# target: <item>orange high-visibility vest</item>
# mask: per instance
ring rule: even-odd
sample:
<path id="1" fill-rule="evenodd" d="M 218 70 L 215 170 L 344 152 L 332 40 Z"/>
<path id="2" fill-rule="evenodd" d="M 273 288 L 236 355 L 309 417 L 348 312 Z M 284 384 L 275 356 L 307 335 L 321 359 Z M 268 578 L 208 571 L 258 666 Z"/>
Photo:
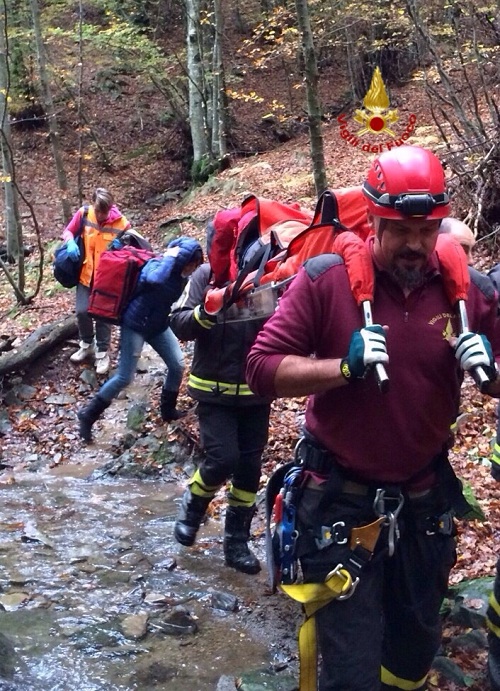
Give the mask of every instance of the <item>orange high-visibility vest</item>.
<path id="1" fill-rule="evenodd" d="M 94 273 L 99 263 L 101 253 L 106 249 L 111 241 L 115 238 L 117 234 L 129 227 L 129 221 L 123 216 L 121 216 L 111 223 L 107 223 L 103 226 L 99 226 L 95 214 L 94 207 L 90 205 L 83 232 L 83 236 L 85 251 L 85 256 L 80 273 L 79 282 L 88 287 L 90 286 Z"/>

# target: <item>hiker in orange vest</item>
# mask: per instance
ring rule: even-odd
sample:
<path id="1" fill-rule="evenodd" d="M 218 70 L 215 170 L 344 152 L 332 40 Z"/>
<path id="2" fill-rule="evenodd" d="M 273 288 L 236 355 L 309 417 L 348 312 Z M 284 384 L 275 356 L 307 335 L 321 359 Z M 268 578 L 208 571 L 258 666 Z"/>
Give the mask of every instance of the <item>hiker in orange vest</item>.
<path id="1" fill-rule="evenodd" d="M 364 245 L 376 280 L 372 303 L 374 325 L 363 326 L 363 313 L 353 295 L 345 264 L 337 254 L 324 254 L 307 261 L 283 296 L 279 306 L 258 335 L 247 359 L 247 381 L 254 392 L 263 396 L 286 397 L 308 395 L 304 435 L 297 454 L 303 476 L 297 503 L 294 546 L 306 588 L 324 597 L 308 600 L 319 608 L 313 613 L 321 657 L 319 691 L 423 690 L 441 639 L 440 606 L 447 591 L 448 575 L 456 559 L 454 515 L 464 515 L 469 507 L 447 458 L 449 428 L 455 418 L 464 371 L 483 369 L 488 379 L 484 391 L 497 396 L 500 390 L 495 359 L 500 360 L 500 335 L 495 332 L 497 296 L 489 280 L 470 268 L 467 309 L 471 331 L 462 329 L 435 252 L 441 219 L 451 213 L 443 169 L 436 155 L 423 148 L 404 145 L 379 154 L 372 163 L 363 186 L 369 219 L 375 233 Z M 386 366 L 390 390 L 381 393 L 374 374 Z"/>
<path id="2" fill-rule="evenodd" d="M 69 357 L 72 363 L 80 363 L 95 356 L 97 374 L 105 374 L 109 370 L 110 362 L 108 352 L 111 335 L 111 325 L 101 320 L 92 318 L 87 312 L 90 294 L 90 287 L 102 253 L 120 232 L 130 228 L 130 224 L 114 203 L 112 194 L 104 188 L 97 188 L 92 195 L 92 204 L 88 207 L 83 206 L 77 211 L 63 232 L 62 239 L 67 242 L 68 255 L 77 260 L 81 254 L 75 239 L 83 221 L 84 257 L 76 290 L 76 312 L 80 341 L 78 350 Z M 94 321 L 95 323 L 95 346 L 94 343 Z"/>

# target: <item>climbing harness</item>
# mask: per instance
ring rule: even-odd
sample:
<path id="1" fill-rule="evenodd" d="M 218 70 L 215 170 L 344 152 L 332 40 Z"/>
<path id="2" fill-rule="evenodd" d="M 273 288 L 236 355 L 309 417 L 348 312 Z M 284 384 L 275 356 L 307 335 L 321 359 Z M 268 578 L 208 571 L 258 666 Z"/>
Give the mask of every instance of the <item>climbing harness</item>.
<path id="1" fill-rule="evenodd" d="M 343 472 L 339 471 L 331 454 L 306 437 L 301 438 L 295 448 L 294 459 L 277 470 L 269 480 L 266 491 L 266 533 L 268 564 L 273 592 L 278 588 L 303 606 L 305 618 L 299 632 L 298 641 L 300 668 L 299 691 L 317 691 L 317 649 L 315 615 L 318 610 L 336 599 L 342 601 L 351 597 L 359 584 L 363 569 L 371 561 L 382 530 L 386 541 L 386 555 L 393 556 L 400 536 L 398 520 L 406 500 L 414 501 L 429 492 L 402 492 L 400 485 L 367 485 L 346 478 Z M 369 524 L 353 527 L 341 519 L 330 525 L 317 525 L 310 534 L 300 534 L 297 519 L 297 513 L 302 491 L 311 477 L 326 478 L 322 501 L 325 509 L 341 494 L 351 494 L 373 498 L 373 511 L 376 519 Z M 310 550 L 322 550 L 334 544 L 346 546 L 345 556 L 327 575 L 324 582 L 302 583 L 298 559 Z M 448 511 L 440 515 L 423 516 L 415 520 L 415 528 L 427 535 L 441 534 L 452 535 L 454 530 L 453 512 Z M 445 455 L 436 458 L 435 469 L 452 499 L 460 488 Z"/>
<path id="2" fill-rule="evenodd" d="M 277 576 L 281 584 L 293 584 L 297 577 L 296 541 L 298 536 L 296 525 L 297 500 L 301 482 L 303 470 L 301 466 L 293 465 L 285 475 L 282 487 L 276 497 L 273 510 L 274 516 L 275 530 L 273 538 L 273 548 L 275 552 L 275 559 L 278 569 Z"/>

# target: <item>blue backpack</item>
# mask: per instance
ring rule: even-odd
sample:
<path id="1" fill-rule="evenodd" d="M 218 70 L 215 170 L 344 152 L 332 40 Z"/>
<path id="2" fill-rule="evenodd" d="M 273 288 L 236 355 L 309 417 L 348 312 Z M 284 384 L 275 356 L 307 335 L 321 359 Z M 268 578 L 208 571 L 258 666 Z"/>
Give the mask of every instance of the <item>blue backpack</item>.
<path id="1" fill-rule="evenodd" d="M 67 242 L 54 251 L 53 272 L 54 277 L 64 288 L 73 288 L 78 284 L 82 265 L 84 260 L 85 254 L 84 244 L 82 235 L 88 212 L 88 206 L 84 206 L 84 212 L 81 219 L 80 226 L 74 237 L 74 239 L 78 246 L 80 251 L 79 258 L 75 260 L 68 256 L 67 249 Z"/>

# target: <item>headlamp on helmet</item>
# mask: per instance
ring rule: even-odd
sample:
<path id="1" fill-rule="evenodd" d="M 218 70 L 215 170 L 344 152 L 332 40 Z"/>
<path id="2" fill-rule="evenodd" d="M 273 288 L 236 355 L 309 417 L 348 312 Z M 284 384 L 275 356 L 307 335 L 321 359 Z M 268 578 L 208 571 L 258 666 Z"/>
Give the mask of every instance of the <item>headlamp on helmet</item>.
<path id="1" fill-rule="evenodd" d="M 449 197 L 447 193 L 443 168 L 438 158 L 431 151 L 415 146 L 401 146 L 385 152 L 374 160 L 363 185 L 363 189 L 369 213 L 383 218 L 394 219 L 422 218 L 427 220 L 440 219 L 449 215 Z"/>

